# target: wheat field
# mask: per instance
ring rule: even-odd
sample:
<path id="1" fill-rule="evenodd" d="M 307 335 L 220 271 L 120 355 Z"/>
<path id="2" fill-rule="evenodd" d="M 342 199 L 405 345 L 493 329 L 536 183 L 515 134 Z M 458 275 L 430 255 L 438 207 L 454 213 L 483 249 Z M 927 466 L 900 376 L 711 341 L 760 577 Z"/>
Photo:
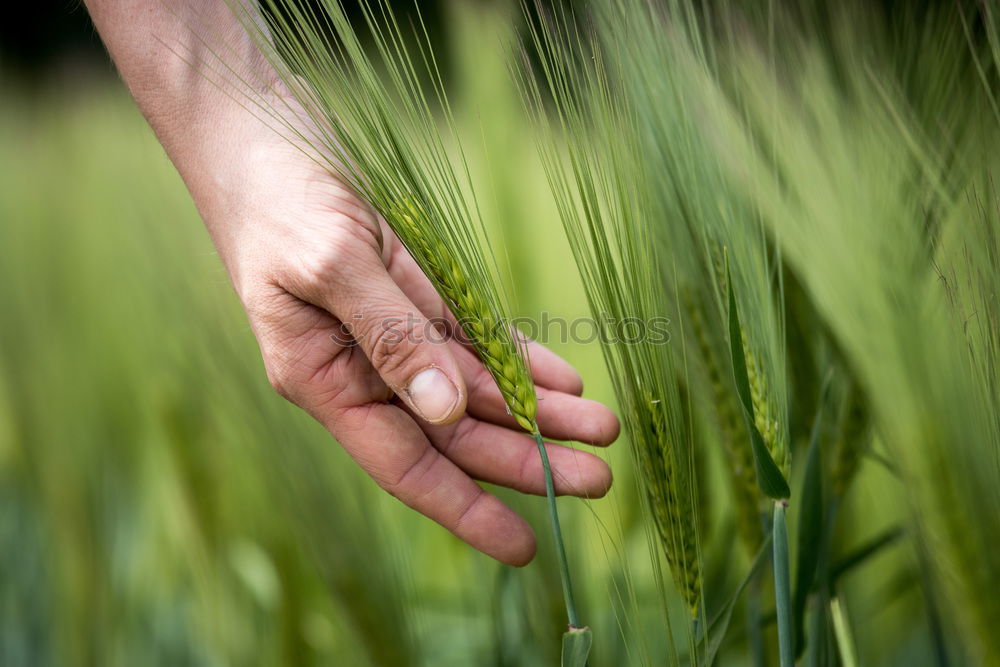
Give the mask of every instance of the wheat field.
<path id="1" fill-rule="evenodd" d="M 635 345 L 554 339 L 549 345 L 579 367 L 589 397 L 616 406 L 625 427 L 621 444 L 593 452 L 610 462 L 616 482 L 606 499 L 557 501 L 580 613 L 594 634 L 589 665 L 981 665 L 1000 664 L 997 640 L 1000 526 L 1000 301 L 1000 192 L 1000 46 L 996 9 L 989 3 L 963 2 L 881 10 L 862 2 L 739 3 L 739 12 L 698 15 L 699 2 L 635 4 L 596 0 L 571 19 L 504 2 L 450 3 L 432 47 L 445 67 L 448 98 L 487 237 L 499 251 L 490 279 L 512 317 L 665 317 L 669 343 Z M 0 665 L 558 665 L 566 615 L 546 500 L 491 488 L 530 520 L 539 538 L 538 557 L 525 568 L 509 568 L 473 551 L 380 491 L 317 425 L 270 389 L 250 329 L 188 194 L 119 81 L 99 67 L 27 82 L 0 67 L 0 583 Z"/>

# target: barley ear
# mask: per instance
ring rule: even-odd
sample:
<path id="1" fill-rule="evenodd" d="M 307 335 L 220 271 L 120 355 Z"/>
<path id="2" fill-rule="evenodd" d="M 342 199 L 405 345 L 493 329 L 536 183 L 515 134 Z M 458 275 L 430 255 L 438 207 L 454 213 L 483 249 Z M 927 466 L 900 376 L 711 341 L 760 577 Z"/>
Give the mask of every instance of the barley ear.
<path id="1" fill-rule="evenodd" d="M 510 413 L 524 430 L 533 434 L 538 431 L 536 420 L 537 401 L 533 381 L 527 368 L 522 347 L 514 340 L 514 334 L 482 297 L 482 291 L 468 281 L 462 267 L 444 243 L 434 242 L 429 238 L 427 230 L 434 229 L 432 220 L 414 200 L 408 199 L 386 216 L 391 227 L 398 230 L 400 238 L 447 302 L 457 320 L 462 323 L 464 332 L 499 388 Z"/>
<path id="2" fill-rule="evenodd" d="M 767 377 L 757 355 L 750 346 L 745 328 L 740 327 L 741 344 L 744 354 L 753 410 L 754 424 L 761 436 L 768 451 L 787 479 L 790 469 L 789 453 L 783 435 L 779 431 L 778 413 L 772 403 L 768 390 Z"/>
<path id="3" fill-rule="evenodd" d="M 637 408 L 639 412 L 634 422 L 643 426 L 640 436 L 644 442 L 636 443 L 640 458 L 639 462 L 645 481 L 647 499 L 672 577 L 687 606 L 692 618 L 697 618 L 700 609 L 702 585 L 694 510 L 692 503 L 691 481 L 686 467 L 680 458 L 667 422 L 664 402 L 645 391 Z"/>
<path id="4" fill-rule="evenodd" d="M 776 500 L 789 498 L 790 489 L 785 476 L 770 453 L 756 424 L 752 394 L 742 340 L 742 331 L 730 272 L 727 267 L 730 348 L 737 391 L 743 408 L 744 419 L 749 432 L 758 484 L 765 495 Z"/>

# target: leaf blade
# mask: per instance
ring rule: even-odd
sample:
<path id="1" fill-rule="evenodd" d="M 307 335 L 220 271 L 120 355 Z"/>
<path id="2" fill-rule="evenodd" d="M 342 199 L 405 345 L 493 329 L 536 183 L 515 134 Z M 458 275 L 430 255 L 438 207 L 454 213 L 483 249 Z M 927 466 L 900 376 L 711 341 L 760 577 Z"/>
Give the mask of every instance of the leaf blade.
<path id="1" fill-rule="evenodd" d="M 814 419 L 807 454 L 805 472 L 800 493 L 798 528 L 796 536 L 796 573 L 792 612 L 793 626 L 795 637 L 795 657 L 800 657 L 805 647 L 805 612 L 807 601 L 815 580 L 818 567 L 823 536 L 824 516 L 820 437 L 826 384 L 820 394 L 819 408 Z"/>

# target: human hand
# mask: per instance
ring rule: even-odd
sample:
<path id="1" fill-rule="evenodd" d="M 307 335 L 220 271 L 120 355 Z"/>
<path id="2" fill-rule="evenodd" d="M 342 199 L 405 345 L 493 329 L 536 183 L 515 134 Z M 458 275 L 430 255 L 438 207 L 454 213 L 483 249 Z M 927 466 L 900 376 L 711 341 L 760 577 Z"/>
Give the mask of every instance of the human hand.
<path id="1" fill-rule="evenodd" d="M 445 305 L 387 225 L 346 186 L 240 104 L 210 85 L 175 53 L 205 51 L 204 38 L 192 34 L 188 25 L 195 20 L 213 27 L 209 35 L 241 35 L 224 2 L 182 3 L 174 12 L 138 1 L 89 0 L 88 5 L 120 71 L 190 190 L 242 302 L 259 343 L 268 376 L 276 391 L 317 418 L 379 486 L 480 550 L 508 564 L 524 565 L 536 550 L 533 532 L 524 520 L 473 480 L 480 480 L 535 494 L 545 494 L 542 467 L 534 440 L 507 413 L 501 394 L 473 351 L 456 340 L 441 340 L 429 320 L 449 316 Z M 544 437 L 607 446 L 617 437 L 620 425 L 607 407 L 580 397 L 583 383 L 571 366 L 544 347 L 529 343 L 530 369 L 539 389 L 538 424 Z M 557 493 L 593 497 L 604 495 L 611 483 L 610 468 L 596 455 L 549 443 L 548 451 Z M 244 41 L 248 62 L 255 60 L 253 45 Z M 159 36 L 155 41 L 140 39 L 144 32 Z"/>
<path id="2" fill-rule="evenodd" d="M 451 318 L 443 302 L 387 225 L 348 188 L 266 127 L 253 140 L 240 140 L 247 159 L 230 162 L 240 173 L 226 175 L 240 184 L 234 199 L 238 208 L 209 222 L 259 343 L 268 375 L 275 390 L 320 421 L 380 486 L 478 549 L 508 564 L 528 563 L 535 550 L 533 532 L 523 519 L 472 480 L 477 479 L 536 494 L 545 494 L 542 467 L 534 441 L 508 414 L 498 388 L 470 348 L 453 338 L 445 341 L 430 322 Z M 543 436 L 607 446 L 618 435 L 618 422 L 606 407 L 580 397 L 582 382 L 571 366 L 541 345 L 530 343 L 528 349 L 539 396 L 538 420 Z M 609 467 L 595 455 L 551 443 L 548 447 L 557 493 L 601 497 L 612 483 Z"/>

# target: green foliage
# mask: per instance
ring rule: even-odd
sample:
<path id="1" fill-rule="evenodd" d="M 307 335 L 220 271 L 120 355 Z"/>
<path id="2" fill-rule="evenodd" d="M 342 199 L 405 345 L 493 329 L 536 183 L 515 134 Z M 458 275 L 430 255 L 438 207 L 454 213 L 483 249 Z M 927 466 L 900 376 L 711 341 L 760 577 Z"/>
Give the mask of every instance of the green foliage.
<path id="1" fill-rule="evenodd" d="M 563 635 L 563 642 L 561 663 L 562 667 L 586 667 L 587 663 L 587 659 L 592 645 L 592 633 L 589 628 L 572 628 Z"/>
<path id="2" fill-rule="evenodd" d="M 546 151 L 550 176 L 594 312 L 644 312 L 633 304 L 651 294 L 658 314 L 671 313 L 677 300 L 691 313 L 710 313 L 691 328 L 697 345 L 673 341 L 673 358 L 651 364 L 662 383 L 690 384 L 691 373 L 717 404 L 725 404 L 715 350 L 727 337 L 705 331 L 727 330 L 735 393 L 746 416 L 759 485 L 766 496 L 788 498 L 791 446 L 806 439 L 805 424 L 789 422 L 789 414 L 806 415 L 813 386 L 790 387 L 787 358 L 815 365 L 814 371 L 794 373 L 801 382 L 834 373 L 843 378 L 836 396 L 840 425 L 823 466 L 812 456 L 807 474 L 808 500 L 799 550 L 815 548 L 815 536 L 834 533 L 838 511 L 873 431 L 890 456 L 918 539 L 935 544 L 928 554 L 929 587 L 941 590 L 963 641 L 958 651 L 979 660 L 998 653 L 986 619 L 1000 618 L 992 597 L 973 593 L 994 588 L 1000 575 L 988 548 L 1000 527 L 997 487 L 1000 440 L 996 416 L 998 271 L 995 171 L 997 134 L 995 13 L 963 4 L 930 12 L 935 29 L 917 27 L 927 17 L 904 11 L 889 22 L 861 2 L 831 8 L 804 2 L 794 9 L 750 3 L 738 10 L 686 2 L 632 3 L 594 2 L 591 16 L 544 15 L 530 41 L 542 64 L 524 77 L 529 102 L 554 137 Z M 623 406 L 644 400 L 643 369 L 616 359 L 631 352 L 611 350 L 608 364 Z M 790 661 L 787 565 L 775 564 L 781 661 Z M 697 410 L 675 395 L 670 428 L 683 430 Z M 813 339 L 787 336 L 785 319 L 812 320 Z M 641 480 L 652 499 L 657 481 L 672 477 L 638 459 L 638 467 L 656 471 Z M 726 432 L 724 407 L 701 416 Z M 987 508 L 985 521 L 970 521 L 968 507 Z M 786 279 L 795 282 L 796 301 L 786 301 Z M 805 562 L 829 562 L 829 553 L 811 554 Z M 830 581 L 817 583 L 827 601 Z M 688 507 L 665 496 L 683 514 Z M 639 284 L 620 287 L 633 274 Z"/>
<path id="3" fill-rule="evenodd" d="M 618 64 L 590 48 L 571 24 L 571 16 L 560 13 L 553 17 L 543 16 L 531 33 L 532 44 L 541 64 L 540 82 L 525 70 L 521 83 L 530 109 L 551 135 L 542 152 L 549 179 L 573 253 L 581 273 L 593 318 L 613 328 L 632 321 L 645 325 L 673 314 L 669 297 L 661 286 L 664 273 L 647 220 L 649 201 L 644 198 L 647 172 L 639 161 L 639 133 L 633 119 L 614 103 L 610 82 L 616 77 Z M 702 614 L 702 575 L 696 522 L 697 506 L 691 430 L 671 349 L 646 334 L 634 343 L 614 343 L 612 336 L 604 335 L 602 347 L 615 390 L 659 546 L 692 620 Z M 552 120 L 546 116 L 545 101 L 550 95 L 555 107 Z M 693 648 L 693 637 L 688 626 L 685 641 Z"/>

